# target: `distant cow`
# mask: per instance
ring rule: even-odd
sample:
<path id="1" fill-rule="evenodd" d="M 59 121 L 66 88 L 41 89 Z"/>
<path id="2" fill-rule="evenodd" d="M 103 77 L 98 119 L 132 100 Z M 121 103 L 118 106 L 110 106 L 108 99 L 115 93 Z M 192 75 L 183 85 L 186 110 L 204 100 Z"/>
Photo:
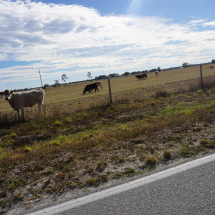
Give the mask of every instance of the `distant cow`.
<path id="1" fill-rule="evenodd" d="M 39 89 L 32 90 L 30 91 L 18 92 L 14 93 L 13 91 L 5 90 L 4 92 L 0 92 L 0 95 L 4 96 L 6 101 L 8 101 L 10 105 L 13 109 L 17 111 L 19 120 L 20 118 L 20 109 L 21 111 L 21 118 L 25 120 L 25 116 L 24 107 L 31 107 L 35 105 L 36 104 L 38 104 L 38 118 L 39 116 L 41 111 L 41 107 L 43 107 L 45 115 L 46 113 L 46 111 L 44 105 L 44 100 L 45 94 L 43 90 L 44 89 L 39 88 Z"/>
<path id="2" fill-rule="evenodd" d="M 100 85 L 101 88 L 103 88 L 102 83 L 102 81 L 98 81 L 100 82 L 95 82 L 97 85 L 97 89 Z"/>
<path id="3" fill-rule="evenodd" d="M 158 76 L 159 75 L 159 71 L 155 71 L 155 75 Z"/>
<path id="4" fill-rule="evenodd" d="M 95 93 L 97 89 L 99 91 L 96 83 L 91 83 L 93 84 L 86 85 L 84 90 L 83 93 L 84 95 L 86 92 L 87 91 L 91 92 L 91 90 L 95 89 Z"/>
<path id="5" fill-rule="evenodd" d="M 209 68 L 214 69 L 214 66 L 210 66 Z"/>
<path id="6" fill-rule="evenodd" d="M 142 74 L 134 76 L 139 80 L 144 79 L 146 78 L 147 80 L 147 74 Z"/>

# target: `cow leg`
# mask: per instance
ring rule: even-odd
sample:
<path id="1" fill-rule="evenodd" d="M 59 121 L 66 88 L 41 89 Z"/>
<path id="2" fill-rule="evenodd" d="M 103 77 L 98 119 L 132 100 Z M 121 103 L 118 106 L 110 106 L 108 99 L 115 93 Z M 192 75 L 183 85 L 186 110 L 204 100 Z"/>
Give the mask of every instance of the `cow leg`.
<path id="1" fill-rule="evenodd" d="M 45 116 L 46 114 L 45 104 L 42 104 L 42 105 L 44 111 Z"/>
<path id="2" fill-rule="evenodd" d="M 19 122 L 20 120 L 20 110 L 17 111 L 18 117 Z"/>
<path id="3" fill-rule="evenodd" d="M 25 120 L 25 116 L 24 107 L 22 107 L 20 108 L 21 112 L 21 119 Z"/>
<path id="4" fill-rule="evenodd" d="M 38 118 L 39 118 L 41 110 L 42 105 L 42 101 L 41 101 L 39 102 L 38 103 Z"/>

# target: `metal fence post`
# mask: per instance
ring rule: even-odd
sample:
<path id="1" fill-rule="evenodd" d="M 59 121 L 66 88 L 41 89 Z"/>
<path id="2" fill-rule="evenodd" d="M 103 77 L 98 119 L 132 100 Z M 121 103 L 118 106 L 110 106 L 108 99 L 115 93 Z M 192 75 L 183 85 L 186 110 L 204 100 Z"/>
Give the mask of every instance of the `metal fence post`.
<path id="1" fill-rule="evenodd" d="M 110 100 L 110 104 L 112 104 L 112 95 L 111 90 L 110 79 L 108 79 L 109 92 Z"/>

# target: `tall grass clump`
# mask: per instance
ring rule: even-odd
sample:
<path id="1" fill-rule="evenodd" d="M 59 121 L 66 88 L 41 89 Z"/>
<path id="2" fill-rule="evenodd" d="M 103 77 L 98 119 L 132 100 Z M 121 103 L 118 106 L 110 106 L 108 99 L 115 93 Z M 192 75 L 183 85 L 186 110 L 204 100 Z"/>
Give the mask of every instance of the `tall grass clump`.
<path id="1" fill-rule="evenodd" d="M 207 77 L 205 78 L 204 79 L 203 85 L 205 89 L 206 88 L 210 89 L 215 87 L 215 78 L 210 77 Z"/>
<path id="2" fill-rule="evenodd" d="M 190 92 L 194 92 L 198 90 L 199 89 L 201 89 L 201 83 L 199 79 L 198 81 L 189 83 L 188 89 Z"/>
<path id="3" fill-rule="evenodd" d="M 18 120 L 17 114 L 10 113 L 6 113 L 0 112 L 0 126 L 4 126 L 12 123 L 16 123 Z"/>
<path id="4" fill-rule="evenodd" d="M 164 150 L 163 153 L 163 158 L 166 160 L 170 160 L 172 156 L 171 157 L 171 152 L 168 150 Z"/>
<path id="5" fill-rule="evenodd" d="M 146 159 L 145 164 L 149 166 L 153 166 L 156 165 L 157 161 L 157 159 L 153 156 L 147 156 Z"/>
<path id="6" fill-rule="evenodd" d="M 164 88 L 156 90 L 155 95 L 155 97 L 156 99 L 162 97 L 169 97 L 171 94 Z"/>

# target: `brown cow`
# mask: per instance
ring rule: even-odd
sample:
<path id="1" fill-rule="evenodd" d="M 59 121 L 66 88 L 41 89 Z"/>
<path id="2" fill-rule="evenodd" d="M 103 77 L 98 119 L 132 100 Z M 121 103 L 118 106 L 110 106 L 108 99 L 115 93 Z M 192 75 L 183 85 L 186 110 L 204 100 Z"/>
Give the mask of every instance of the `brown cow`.
<path id="1" fill-rule="evenodd" d="M 143 79 L 147 79 L 147 74 L 142 74 L 134 76 L 139 80 Z"/>
<path id="2" fill-rule="evenodd" d="M 210 66 L 209 68 L 214 69 L 214 66 Z"/>
<path id="3" fill-rule="evenodd" d="M 10 105 L 13 109 L 17 111 L 19 120 L 20 118 L 20 109 L 21 111 L 21 118 L 25 120 L 25 116 L 24 107 L 31 107 L 35 105 L 36 104 L 38 104 L 38 118 L 39 116 L 41 111 L 41 107 L 43 107 L 45 115 L 46 113 L 46 112 L 44 104 L 44 100 L 45 94 L 43 89 L 39 88 L 40 89 L 29 90 L 31 91 L 18 92 L 14 93 L 13 91 L 5 90 L 4 92 L 0 92 L 0 95 L 4 96 L 6 101 L 8 101 Z"/>
<path id="4" fill-rule="evenodd" d="M 96 90 L 99 91 L 96 83 L 91 83 L 93 84 L 86 85 L 83 92 L 83 95 L 87 92 L 85 91 L 89 91 L 90 94 L 91 92 L 94 88 L 96 93 Z"/>

